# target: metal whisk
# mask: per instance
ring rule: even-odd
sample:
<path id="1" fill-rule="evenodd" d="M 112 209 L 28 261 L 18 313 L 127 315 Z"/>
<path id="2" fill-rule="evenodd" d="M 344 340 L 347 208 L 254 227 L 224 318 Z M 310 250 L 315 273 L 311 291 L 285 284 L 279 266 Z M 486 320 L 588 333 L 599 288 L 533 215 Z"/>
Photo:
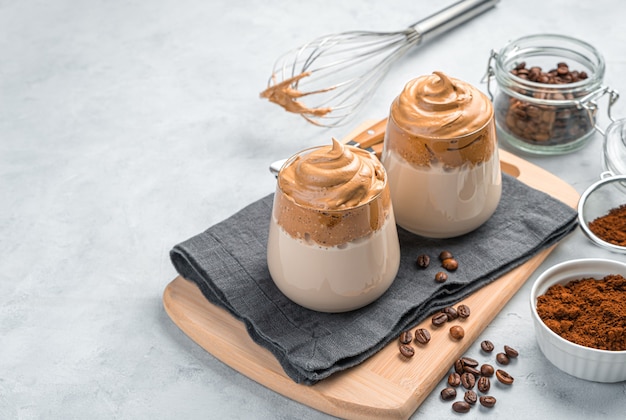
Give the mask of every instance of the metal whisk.
<path id="1" fill-rule="evenodd" d="M 286 53 L 279 57 L 276 61 L 266 90 L 261 93 L 262 97 L 280 105 L 287 111 L 298 114 L 313 124 L 326 127 L 333 127 L 341 125 L 348 121 L 362 104 L 368 100 L 388 72 L 391 65 L 403 56 L 407 50 L 428 40 L 470 19 L 495 6 L 500 0 L 462 0 L 400 31 L 390 32 L 352 31 L 323 36 Z"/>

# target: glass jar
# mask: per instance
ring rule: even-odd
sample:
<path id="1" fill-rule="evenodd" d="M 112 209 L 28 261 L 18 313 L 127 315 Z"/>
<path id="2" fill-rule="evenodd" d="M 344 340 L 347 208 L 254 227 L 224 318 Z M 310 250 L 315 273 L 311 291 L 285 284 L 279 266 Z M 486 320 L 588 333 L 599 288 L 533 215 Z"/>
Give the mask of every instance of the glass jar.
<path id="1" fill-rule="evenodd" d="M 610 94 L 609 113 L 610 107 L 617 98 L 617 94 L 603 84 L 606 63 L 598 50 L 586 42 L 567 36 L 552 34 L 537 34 L 523 37 L 509 43 L 498 52 L 493 51 L 489 60 L 487 75 L 488 89 L 494 103 L 496 124 L 500 138 L 515 148 L 532 154 L 549 155 L 563 154 L 577 150 L 584 146 L 594 133 L 597 111 L 596 100 L 605 94 Z M 494 98 L 489 83 L 494 75 L 498 88 Z"/>
<path id="2" fill-rule="evenodd" d="M 429 238 L 451 238 L 471 232 L 487 221 L 495 211 L 501 197 L 502 181 L 492 103 L 486 95 L 470 84 L 439 72 L 410 80 L 391 105 L 384 141 L 384 147 L 381 159 L 387 171 L 396 221 L 398 225 L 412 233 Z"/>

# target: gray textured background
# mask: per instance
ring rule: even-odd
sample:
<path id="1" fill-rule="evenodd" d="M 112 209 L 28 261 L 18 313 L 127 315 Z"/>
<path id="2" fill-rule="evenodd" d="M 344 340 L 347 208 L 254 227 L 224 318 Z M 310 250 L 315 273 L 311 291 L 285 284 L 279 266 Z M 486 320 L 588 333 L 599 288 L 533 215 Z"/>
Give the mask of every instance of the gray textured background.
<path id="1" fill-rule="evenodd" d="M 240 375 L 201 349 L 174 326 L 162 309 L 161 292 L 175 274 L 167 256 L 170 248 L 273 190 L 274 180 L 266 167 L 273 160 L 346 133 L 351 126 L 323 131 L 259 98 L 278 54 L 322 34 L 354 29 L 393 30 L 401 28 L 453 2 L 327 0 L 306 2 L 233 0 L 228 2 L 186 1 L 70 1 L 0 0 L 0 419 L 325 418 L 323 414 L 285 398 Z M 479 86 L 491 51 L 524 34 L 554 32 L 580 37 L 599 48 L 607 60 L 606 84 L 626 93 L 626 33 L 623 29 L 626 3 L 616 0 L 588 2 L 524 0 L 503 0 L 495 10 L 416 50 L 395 66 L 358 119 L 384 118 L 391 100 L 409 79 L 438 69 Z M 494 392 L 499 402 L 492 411 L 474 410 L 463 418 L 523 418 L 584 419 L 600 414 L 619 419 L 626 410 L 626 384 L 593 384 L 567 376 L 554 368 L 537 349 L 529 314 L 528 293 L 539 271 L 563 260 L 592 256 L 624 259 L 592 246 L 579 231 L 565 240 L 489 326 L 481 337 L 518 348 L 522 356 L 509 370 L 518 378 L 511 389 Z M 582 193 L 601 173 L 601 135 L 596 135 L 589 147 L 568 156 L 528 159 L 560 176 Z M 416 412 L 414 418 L 444 418 L 452 416 L 449 405 L 439 401 L 438 387 Z M 626 118 L 626 100 L 620 100 L 613 111 Z M 607 126 L 606 102 L 601 103 L 600 125 Z M 468 354 L 479 355 L 477 342 Z"/>

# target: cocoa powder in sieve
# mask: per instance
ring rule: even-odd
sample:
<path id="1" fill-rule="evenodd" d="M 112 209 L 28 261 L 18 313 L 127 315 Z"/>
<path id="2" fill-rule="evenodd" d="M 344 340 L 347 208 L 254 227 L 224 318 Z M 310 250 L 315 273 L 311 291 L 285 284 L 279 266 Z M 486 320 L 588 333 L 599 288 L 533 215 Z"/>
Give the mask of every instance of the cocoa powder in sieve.
<path id="1" fill-rule="evenodd" d="M 599 217 L 588 223 L 589 229 L 598 237 L 606 242 L 620 246 L 626 246 L 626 203 L 620 206 L 612 209 L 606 215 Z"/>

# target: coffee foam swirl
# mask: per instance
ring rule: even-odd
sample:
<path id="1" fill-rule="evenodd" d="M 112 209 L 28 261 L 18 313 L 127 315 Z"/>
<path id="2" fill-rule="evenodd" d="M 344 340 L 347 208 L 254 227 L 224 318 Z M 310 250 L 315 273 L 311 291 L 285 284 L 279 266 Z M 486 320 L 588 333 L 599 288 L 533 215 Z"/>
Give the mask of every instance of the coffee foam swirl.
<path id="1" fill-rule="evenodd" d="M 412 134 L 433 138 L 448 138 L 462 136 L 476 131 L 489 122 L 492 114 L 492 105 L 487 97 L 471 85 L 460 80 L 449 77 L 440 71 L 432 74 L 414 79 L 407 83 L 401 93 L 392 105 L 392 115 L 396 123 Z"/>
<path id="2" fill-rule="evenodd" d="M 322 146 L 307 153 L 298 155 L 280 170 L 278 183 L 284 194 L 291 198 L 295 203 L 307 207 L 324 210 L 342 210 L 355 207 L 370 201 L 382 191 L 385 185 L 385 176 L 381 163 L 366 151 L 350 146 L 345 146 L 333 138 L 331 146 Z"/>

